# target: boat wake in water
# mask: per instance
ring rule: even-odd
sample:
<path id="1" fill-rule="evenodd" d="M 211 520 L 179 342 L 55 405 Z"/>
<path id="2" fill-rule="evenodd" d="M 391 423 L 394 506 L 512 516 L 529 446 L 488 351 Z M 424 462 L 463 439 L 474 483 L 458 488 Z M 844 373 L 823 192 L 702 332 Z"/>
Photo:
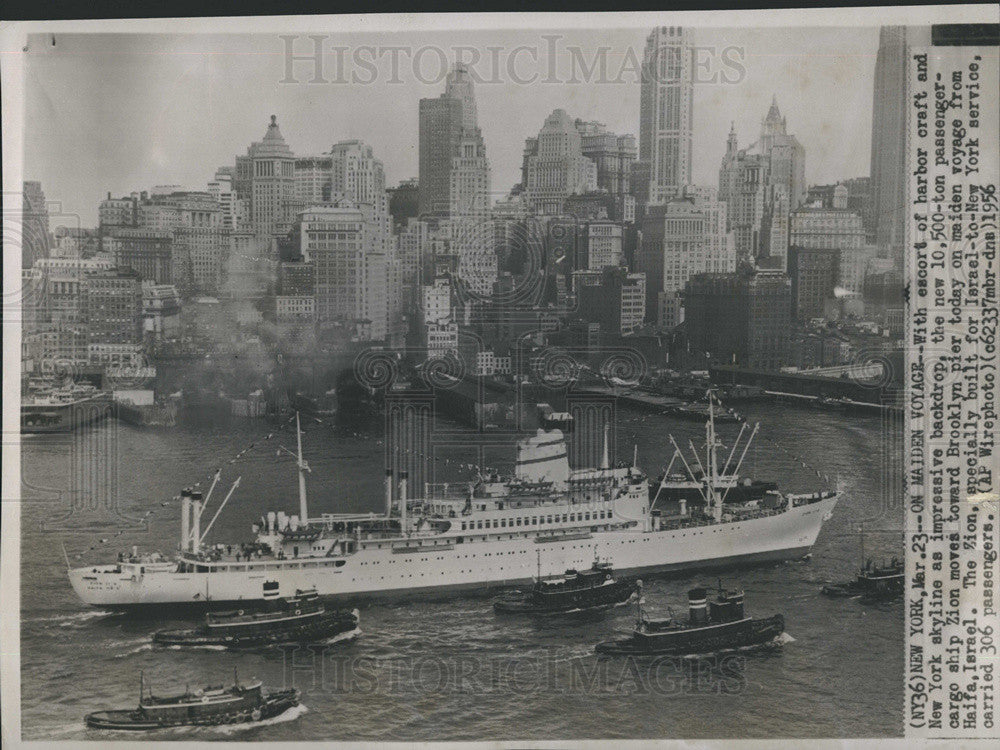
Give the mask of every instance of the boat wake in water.
<path id="1" fill-rule="evenodd" d="M 231 724 L 207 726 L 193 726 L 167 727 L 160 730 L 152 730 L 146 733 L 150 735 L 184 735 L 213 733 L 227 735 L 246 730 L 289 722 L 297 719 L 308 711 L 308 706 L 300 704 L 288 709 L 280 715 L 268 719 Z M 129 730 L 112 729 L 96 730 L 113 735 L 126 735 L 132 737 L 135 733 Z M 75 725 L 66 727 L 53 733 L 53 736 L 72 733 L 79 730 L 79 725 Z"/>
<path id="2" fill-rule="evenodd" d="M 74 613 L 69 615 L 65 614 L 27 619 L 23 622 L 30 623 L 54 623 L 61 627 L 76 627 L 87 621 L 99 618 L 114 616 L 117 613 L 107 610 L 86 610 L 86 611 Z"/>
<path id="3" fill-rule="evenodd" d="M 293 721 L 297 719 L 308 711 L 308 707 L 303 704 L 299 704 L 288 709 L 280 715 L 267 719 L 236 724 L 222 725 L 207 727 L 186 727 L 182 730 L 202 732 L 210 732 L 227 735 L 260 727 L 274 725 Z"/>
<path id="4" fill-rule="evenodd" d="M 323 642 L 326 645 L 332 645 L 341 642 L 345 642 L 354 641 L 362 635 L 362 631 L 359 627 L 354 630 L 338 634 Z"/>

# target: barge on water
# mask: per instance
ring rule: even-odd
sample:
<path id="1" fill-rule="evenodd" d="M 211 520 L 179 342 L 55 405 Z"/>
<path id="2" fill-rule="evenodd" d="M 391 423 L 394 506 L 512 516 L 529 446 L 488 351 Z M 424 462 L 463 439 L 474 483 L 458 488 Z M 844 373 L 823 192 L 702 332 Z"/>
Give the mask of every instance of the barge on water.
<path id="1" fill-rule="evenodd" d="M 594 647 L 597 653 L 611 655 L 664 655 L 687 656 L 762 645 L 775 641 L 784 631 L 784 617 L 779 614 L 763 619 L 753 619 L 744 612 L 744 594 L 742 590 L 726 591 L 720 588 L 716 601 L 708 602 L 706 588 L 700 587 L 689 590 L 689 618 L 687 622 L 680 622 L 671 617 L 655 620 L 643 616 L 641 595 L 639 599 L 638 620 L 631 637 L 603 642 Z"/>
<path id="2" fill-rule="evenodd" d="M 595 561 L 590 569 L 581 571 L 570 569 L 564 575 L 556 578 L 544 579 L 539 576 L 530 590 L 513 592 L 496 601 L 494 605 L 495 612 L 510 614 L 534 614 L 547 615 L 580 613 L 600 610 L 626 604 L 635 593 L 635 583 L 630 580 L 614 578 L 611 563 Z"/>
<path id="3" fill-rule="evenodd" d="M 248 605 L 248 609 L 206 614 L 206 621 L 200 628 L 181 630 L 163 630 L 154 634 L 153 643 L 163 646 L 194 647 L 223 647 L 233 649 L 259 648 L 284 643 L 306 643 L 324 640 L 354 638 L 360 635 L 358 610 L 326 610 L 315 589 L 305 591 L 297 590 L 295 596 L 266 603 L 262 606 Z"/>
<path id="4" fill-rule="evenodd" d="M 115 730 L 151 730 L 187 726 L 212 726 L 253 722 L 276 717 L 299 704 L 299 691 L 293 688 L 265 694 L 258 680 L 242 686 L 237 679 L 231 687 L 213 686 L 168 697 L 155 696 L 144 688 L 141 672 L 139 703 L 137 709 L 106 710 L 87 714 L 84 722 L 92 729 Z"/>

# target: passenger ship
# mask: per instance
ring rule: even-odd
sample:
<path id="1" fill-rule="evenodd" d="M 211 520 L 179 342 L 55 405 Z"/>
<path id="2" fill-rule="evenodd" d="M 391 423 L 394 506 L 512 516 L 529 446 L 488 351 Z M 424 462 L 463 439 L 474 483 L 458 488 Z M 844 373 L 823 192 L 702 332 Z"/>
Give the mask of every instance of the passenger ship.
<path id="1" fill-rule="evenodd" d="M 765 502 L 725 503 L 724 478 L 728 465 L 719 468 L 714 420 L 711 412 L 706 425 L 704 504 L 689 508 L 685 502 L 667 514 L 657 509 L 646 475 L 635 464 L 610 466 L 606 433 L 601 467 L 571 470 L 563 432 L 542 430 L 518 443 L 515 473 L 510 477 L 490 476 L 470 485 L 429 487 L 422 497 L 409 497 L 406 473 L 386 472 L 384 513 L 309 515 L 298 418 L 296 423 L 300 513 L 270 512 L 253 526 L 256 540 L 226 553 L 205 545 L 199 522 L 218 480 L 218 475 L 207 496 L 187 490 L 181 494 L 182 514 L 179 554 L 171 561 L 157 554 L 121 556 L 118 562 L 68 570 L 74 590 L 85 603 L 113 610 L 186 604 L 214 607 L 253 601 L 313 588 L 324 598 L 400 597 L 451 590 L 497 588 L 530 583 L 536 574 L 546 576 L 587 567 L 595 555 L 608 560 L 622 574 L 704 568 L 798 558 L 808 553 L 838 500 L 837 491 L 792 495 L 769 491 Z M 236 488 L 232 486 L 215 517 Z M 535 571 L 540 556 L 543 570 Z"/>

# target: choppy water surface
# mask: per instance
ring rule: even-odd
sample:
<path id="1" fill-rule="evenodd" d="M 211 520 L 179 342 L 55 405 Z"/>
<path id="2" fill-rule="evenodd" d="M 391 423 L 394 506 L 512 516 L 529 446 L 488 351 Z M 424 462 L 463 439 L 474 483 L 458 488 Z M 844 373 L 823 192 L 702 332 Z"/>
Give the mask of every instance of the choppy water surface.
<path id="1" fill-rule="evenodd" d="M 388 603 L 360 602 L 362 637 L 314 651 L 242 653 L 152 649 L 148 640 L 155 629 L 189 625 L 191 620 L 166 618 L 141 620 L 85 609 L 66 581 L 63 543 L 74 565 L 107 560 L 133 544 L 166 552 L 176 547 L 180 506 L 172 500 L 182 486 L 205 480 L 220 466 L 225 480 L 244 479 L 210 534 L 215 541 L 248 539 L 250 523 L 268 509 L 298 510 L 292 459 L 277 456 L 277 442 L 293 447 L 293 438 L 258 420 L 148 431 L 112 422 L 77 436 L 31 436 L 23 441 L 22 596 L 21 646 L 23 735 L 31 739 L 137 739 L 83 728 L 87 711 L 135 705 L 140 669 L 158 694 L 230 680 L 235 666 L 242 680 L 257 677 L 272 689 L 293 684 L 302 690 L 304 707 L 276 720 L 253 726 L 175 730 L 139 735 L 150 739 L 373 740 L 437 740 L 563 738 L 898 736 L 902 730 L 903 621 L 901 604 L 868 605 L 818 595 L 823 582 L 851 578 L 861 554 L 856 525 L 899 532 L 902 508 L 884 506 L 883 424 L 880 418 L 809 411 L 783 406 L 754 406 L 745 411 L 763 427 L 744 464 L 756 477 L 776 479 L 784 490 L 816 490 L 818 469 L 845 492 L 808 560 L 722 573 L 726 585 L 743 585 L 752 615 L 784 614 L 789 638 L 781 649 L 732 654 L 705 661 L 597 659 L 592 645 L 628 629 L 636 614 L 630 605 L 598 618 L 537 620 L 495 615 L 486 596 Z M 383 438 L 376 419 L 362 427 L 311 422 L 305 442 L 312 512 L 374 510 L 382 507 Z M 67 490 L 80 484 L 81 452 L 99 444 L 116 446 L 114 466 L 104 467 L 124 515 L 148 523 L 130 527 L 71 507 Z M 633 412 L 619 414 L 618 446 L 624 456 L 638 443 L 639 463 L 653 474 L 669 457 L 667 434 L 672 431 L 681 445 L 704 436 L 699 425 Z M 684 612 L 686 590 L 694 583 L 715 584 L 715 574 L 645 582 L 646 610 Z M 867 555 L 903 555 L 900 533 L 870 533 L 864 538 Z M 470 478 L 461 462 L 476 461 L 472 452 L 438 463 L 440 480 Z M 513 446 L 486 457 L 494 467 L 512 463 Z M 739 428 L 726 425 L 722 437 L 731 439 Z"/>

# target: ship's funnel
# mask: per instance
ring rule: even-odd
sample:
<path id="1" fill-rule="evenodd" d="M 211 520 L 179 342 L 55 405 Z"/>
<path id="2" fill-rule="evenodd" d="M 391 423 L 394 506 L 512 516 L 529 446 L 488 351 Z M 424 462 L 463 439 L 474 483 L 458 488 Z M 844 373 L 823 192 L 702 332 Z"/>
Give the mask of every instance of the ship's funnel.
<path id="1" fill-rule="evenodd" d="M 284 511 L 277 511 L 277 531 L 284 531 L 287 527 L 288 523 L 288 519 Z"/>
<path id="2" fill-rule="evenodd" d="M 274 533 L 276 530 L 275 526 L 276 520 L 276 513 L 273 511 L 268 511 L 267 516 L 266 525 L 268 533 Z"/>
<path id="3" fill-rule="evenodd" d="M 702 625 L 707 623 L 707 592 L 705 588 L 700 587 L 689 590 L 689 611 L 690 623 L 693 625 Z"/>
<path id="4" fill-rule="evenodd" d="M 296 531 L 299 526 L 299 515 L 291 515 L 289 519 L 289 526 L 292 531 Z"/>
<path id="5" fill-rule="evenodd" d="M 556 489 L 564 489 L 570 475 L 566 444 L 563 433 L 557 429 L 547 432 L 539 428 L 536 435 L 518 442 L 515 476 L 527 482 L 552 482 Z"/>

